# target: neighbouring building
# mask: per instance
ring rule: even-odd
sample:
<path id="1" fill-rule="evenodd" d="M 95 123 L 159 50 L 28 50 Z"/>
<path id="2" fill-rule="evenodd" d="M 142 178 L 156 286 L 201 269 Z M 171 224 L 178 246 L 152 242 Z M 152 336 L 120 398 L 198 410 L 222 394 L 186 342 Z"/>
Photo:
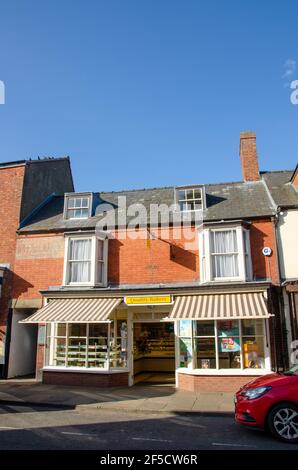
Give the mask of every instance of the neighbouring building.
<path id="1" fill-rule="evenodd" d="M 29 374 L 35 371 L 35 365 L 37 334 L 37 328 L 28 329 L 17 322 L 42 305 L 39 298 L 28 301 L 16 299 L 12 301 L 13 284 L 22 282 L 23 289 L 27 290 L 30 285 L 30 272 L 27 272 L 26 279 L 18 279 L 15 270 L 15 264 L 17 237 L 16 232 L 22 225 L 27 223 L 34 214 L 55 195 L 64 194 L 65 191 L 74 191 L 73 185 L 69 157 L 56 159 L 48 158 L 37 160 L 26 160 L 4 163 L 0 163 L 0 216 L 1 220 L 0 233 L 0 377 L 8 377 Z"/>
<path id="2" fill-rule="evenodd" d="M 281 308 L 284 313 L 283 322 L 284 340 L 287 344 L 289 356 L 289 361 L 291 364 L 296 356 L 294 352 L 298 350 L 298 165 L 295 170 L 267 173 L 262 174 L 270 192 L 273 201 L 276 207 L 276 227 L 278 246 L 279 260 L 281 280 L 280 297 Z"/>
<path id="3" fill-rule="evenodd" d="M 197 184 L 185 186 L 114 192 L 84 193 L 67 192 L 63 195 L 51 197 L 18 231 L 15 266 L 16 281 L 13 287 L 14 303 L 33 305 L 43 301 L 43 307 L 22 321 L 21 326 L 29 329 L 39 324 L 37 374 L 46 384 L 74 384 L 100 386 L 131 385 L 141 380 L 174 380 L 177 386 L 189 390 L 228 391 L 236 389 L 253 378 L 284 366 L 283 324 L 277 290 L 280 283 L 276 236 L 276 206 L 258 166 L 255 133 L 245 132 L 240 135 L 240 155 L 244 181 L 218 184 Z M 152 205 L 160 205 L 160 211 L 153 224 L 149 216 Z M 179 216 L 183 221 L 183 231 L 177 233 Z M 172 209 L 166 221 L 169 205 Z"/>

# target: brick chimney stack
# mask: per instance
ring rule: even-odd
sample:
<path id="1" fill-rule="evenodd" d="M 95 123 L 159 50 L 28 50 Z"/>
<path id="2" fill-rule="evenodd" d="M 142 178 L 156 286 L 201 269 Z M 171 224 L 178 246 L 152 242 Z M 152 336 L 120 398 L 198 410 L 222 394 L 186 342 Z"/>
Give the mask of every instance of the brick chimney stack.
<path id="1" fill-rule="evenodd" d="M 257 151 L 256 150 L 256 136 L 255 132 L 240 132 L 240 157 L 241 161 L 242 169 L 243 180 L 247 182 L 248 181 L 256 181 L 260 180 L 258 161 Z"/>

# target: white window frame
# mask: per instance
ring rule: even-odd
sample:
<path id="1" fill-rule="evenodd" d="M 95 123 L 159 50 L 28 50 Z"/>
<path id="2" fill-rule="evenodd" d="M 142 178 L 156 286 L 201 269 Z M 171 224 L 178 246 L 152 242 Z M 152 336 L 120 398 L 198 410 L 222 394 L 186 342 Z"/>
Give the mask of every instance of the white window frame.
<path id="1" fill-rule="evenodd" d="M 63 282 L 63 286 L 67 287 L 90 286 L 96 286 L 103 287 L 107 285 L 108 253 L 108 238 L 100 237 L 93 235 L 83 234 L 65 234 L 65 248 L 64 259 Z M 91 274 L 89 282 L 69 282 L 69 263 L 70 241 L 73 240 L 91 240 Z M 102 271 L 102 281 L 100 282 L 98 278 L 98 241 L 103 241 L 103 259 L 102 263 L 103 267 Z"/>
<path id="2" fill-rule="evenodd" d="M 219 359 L 218 340 L 220 337 L 218 334 L 218 322 L 221 320 L 214 320 L 214 336 L 209 336 L 211 338 L 215 339 L 216 368 L 204 369 L 196 367 L 196 350 L 195 341 L 197 337 L 194 333 L 194 320 L 192 320 L 191 334 L 192 354 L 192 360 L 188 367 L 183 368 L 179 367 L 179 363 L 177 359 L 176 362 L 177 372 L 189 374 L 212 375 L 263 375 L 271 371 L 270 345 L 268 336 L 268 319 L 263 319 L 263 335 L 251 335 L 255 337 L 263 337 L 264 355 L 264 368 L 243 368 L 243 349 L 242 347 L 243 337 L 249 337 L 249 335 L 243 335 L 242 328 L 242 319 L 238 319 L 239 329 L 239 336 L 240 354 L 240 368 L 219 368 Z M 179 345 L 180 336 L 179 329 L 179 319 L 176 323 L 175 329 L 177 337 L 176 345 L 178 358 L 180 354 Z"/>
<path id="3" fill-rule="evenodd" d="M 250 243 L 249 230 L 247 230 L 240 225 L 235 226 L 211 227 L 200 229 L 198 233 L 199 235 L 200 273 L 201 282 L 218 282 L 241 281 L 247 281 L 252 279 L 252 269 L 251 258 Z M 238 253 L 238 269 L 239 275 L 234 277 L 214 277 L 212 270 L 211 236 L 211 232 L 233 231 L 231 230 L 236 230 L 236 234 Z M 246 268 L 245 259 L 246 255 L 244 243 L 244 231 L 248 232 L 248 272 L 246 272 Z"/>
<path id="4" fill-rule="evenodd" d="M 129 347 L 127 342 L 127 363 L 126 367 L 113 367 L 111 364 L 111 342 L 115 340 L 114 335 L 112 332 L 112 321 L 106 322 L 108 326 L 107 331 L 107 356 L 104 367 L 88 367 L 88 350 L 89 340 L 91 338 L 89 331 L 90 322 L 86 323 L 86 355 L 85 366 L 76 366 L 68 365 L 68 345 L 66 349 L 66 354 L 65 365 L 52 365 L 54 360 L 55 352 L 55 339 L 59 338 L 57 335 L 57 327 L 58 323 L 51 323 L 47 324 L 47 331 L 46 333 L 48 352 L 44 357 L 44 363 L 43 370 L 53 370 L 69 372 L 75 371 L 84 373 L 85 372 L 93 373 L 91 372 L 105 373 L 128 372 L 129 368 L 128 362 L 129 352 Z M 69 325 L 72 322 L 66 322 L 66 335 L 62 337 L 66 339 L 66 344 L 67 346 L 70 338 L 71 338 L 69 334 Z M 115 317 L 113 326 L 117 331 L 117 322 L 121 322 L 125 321 L 127 324 L 127 319 L 116 319 Z"/>
<path id="5" fill-rule="evenodd" d="M 92 213 L 93 199 L 93 193 L 65 193 L 64 198 L 64 219 L 71 220 L 83 220 L 88 218 L 91 217 Z M 68 209 L 68 203 L 69 199 L 87 199 L 88 201 L 88 206 L 84 207 L 79 207 L 76 209 L 88 208 L 88 215 L 84 217 L 69 217 L 68 215 L 68 211 L 73 209 Z"/>
<path id="6" fill-rule="evenodd" d="M 206 205 L 205 202 L 205 190 L 204 186 L 190 186 L 188 187 L 177 187 L 175 193 L 175 202 L 178 207 L 179 207 L 180 212 L 185 213 L 190 212 L 194 212 L 203 211 Z M 193 191 L 193 195 L 195 190 L 200 190 L 201 194 L 201 208 L 199 209 L 182 209 L 180 205 L 181 202 L 194 202 L 200 200 L 195 198 L 191 199 L 179 199 L 179 191 L 189 191 L 189 190 Z"/>

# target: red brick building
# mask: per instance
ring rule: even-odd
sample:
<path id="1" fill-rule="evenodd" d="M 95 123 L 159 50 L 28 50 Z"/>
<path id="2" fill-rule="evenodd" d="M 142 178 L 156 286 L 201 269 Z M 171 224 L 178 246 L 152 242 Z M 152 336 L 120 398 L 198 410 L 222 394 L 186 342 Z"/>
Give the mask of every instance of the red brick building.
<path id="1" fill-rule="evenodd" d="M 25 160 L 0 164 L 0 193 L 1 197 L 0 214 L 1 219 L 0 234 L 0 274 L 1 286 L 0 309 L 0 375 L 6 377 L 18 371 L 9 371 L 9 365 L 11 334 L 16 332 L 17 324 L 13 315 L 13 308 L 12 293 L 14 283 L 22 283 L 24 289 L 29 288 L 28 271 L 25 279 L 18 279 L 15 270 L 17 230 L 24 224 L 45 204 L 55 195 L 62 194 L 66 191 L 73 191 L 73 186 L 69 158 L 54 159 L 48 158 L 40 160 Z M 32 333 L 33 329 L 25 331 L 23 340 L 36 344 L 36 337 Z M 31 347 L 32 352 L 31 369 L 32 369 L 35 352 Z M 32 307 L 37 308 L 41 302 L 33 303 Z M 16 327 L 12 333 L 12 323 L 16 323 Z"/>
<path id="2" fill-rule="evenodd" d="M 16 278 L 13 287 L 13 300 L 16 314 L 20 307 L 24 313 L 22 328 L 30 329 L 39 324 L 37 371 L 45 383 L 98 385 L 131 385 L 141 380 L 175 380 L 177 386 L 193 390 L 234 390 L 240 385 L 283 364 L 283 349 L 278 299 L 275 288 L 280 282 L 274 222 L 276 211 L 263 177 L 259 172 L 254 133 L 241 133 L 240 152 L 243 174 L 243 182 L 161 188 L 105 193 L 67 193 L 63 196 L 55 196 L 37 212 L 18 232 L 14 269 Z M 44 299 L 44 307 L 32 315 L 32 310 Z M 157 217 L 154 209 L 159 208 Z"/>

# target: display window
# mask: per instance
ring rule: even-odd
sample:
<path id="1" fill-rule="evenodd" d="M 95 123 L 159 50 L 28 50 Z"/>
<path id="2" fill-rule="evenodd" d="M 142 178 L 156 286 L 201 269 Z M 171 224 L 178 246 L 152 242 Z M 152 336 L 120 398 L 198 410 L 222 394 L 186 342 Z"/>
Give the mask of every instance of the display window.
<path id="1" fill-rule="evenodd" d="M 235 369 L 241 370 L 248 369 L 265 369 L 266 349 L 264 319 L 250 319 L 248 320 L 214 320 L 202 321 L 180 320 L 177 330 L 179 337 L 179 360 L 181 368 L 224 370 Z"/>
<path id="2" fill-rule="evenodd" d="M 102 369 L 123 368 L 127 368 L 127 325 L 126 321 L 116 320 L 110 323 L 75 323 L 71 324 L 61 323 L 49 325 L 47 329 L 47 345 L 46 366 L 80 368 L 98 368 Z"/>

